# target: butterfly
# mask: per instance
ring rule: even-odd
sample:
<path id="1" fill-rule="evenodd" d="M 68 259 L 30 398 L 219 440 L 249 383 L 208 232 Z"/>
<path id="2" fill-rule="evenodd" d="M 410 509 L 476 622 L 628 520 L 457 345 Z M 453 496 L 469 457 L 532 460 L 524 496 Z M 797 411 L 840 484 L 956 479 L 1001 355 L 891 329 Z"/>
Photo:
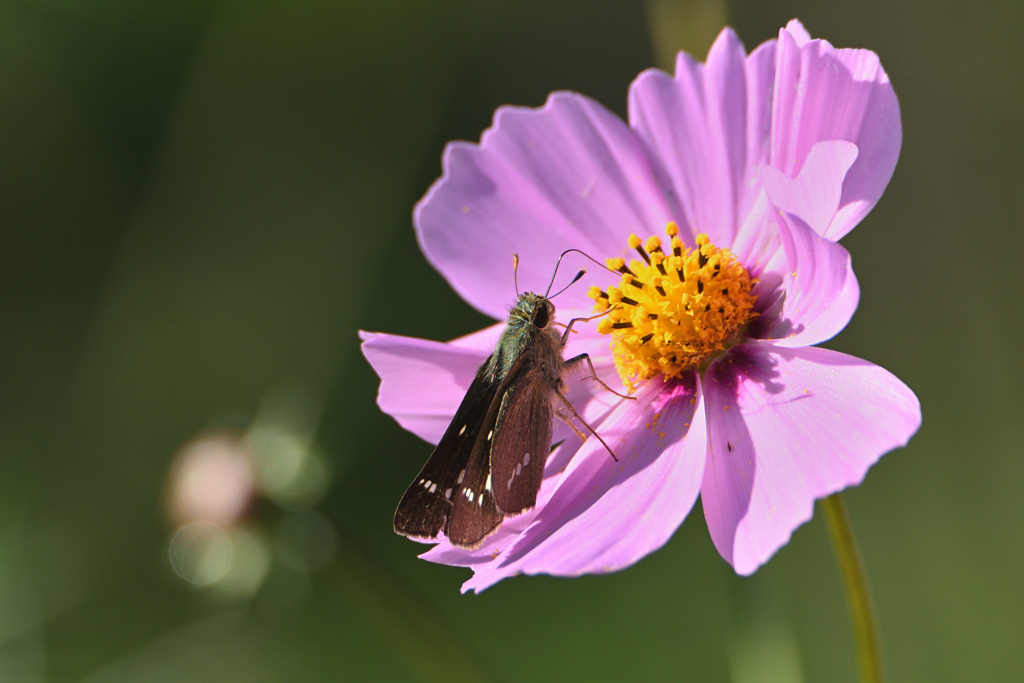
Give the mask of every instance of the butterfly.
<path id="1" fill-rule="evenodd" d="M 588 353 L 565 360 L 562 354 L 573 325 L 593 318 L 572 319 L 561 332 L 555 326 L 555 308 L 547 294 L 520 293 L 496 347 L 477 372 L 444 435 L 400 501 L 393 520 L 396 533 L 418 539 L 435 539 L 442 532 L 453 545 L 474 549 L 508 517 L 517 515 L 535 506 L 552 442 L 552 423 L 554 414 L 569 422 L 568 418 L 551 408 L 554 396 L 615 456 L 598 434 L 582 420 L 564 394 L 563 374 L 583 363 L 588 364 L 594 379 L 619 396 L 598 378 Z M 581 270 L 569 285 L 579 280 L 586 272 Z M 586 437 L 570 423 L 578 435 Z"/>

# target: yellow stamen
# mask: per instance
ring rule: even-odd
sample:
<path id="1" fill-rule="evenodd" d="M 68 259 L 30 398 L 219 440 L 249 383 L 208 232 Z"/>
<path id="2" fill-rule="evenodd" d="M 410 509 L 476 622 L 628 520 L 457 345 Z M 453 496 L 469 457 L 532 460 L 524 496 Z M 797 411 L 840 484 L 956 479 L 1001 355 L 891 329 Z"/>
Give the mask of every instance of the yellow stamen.
<path id="1" fill-rule="evenodd" d="M 631 392 L 639 381 L 660 374 L 667 380 L 679 376 L 689 368 L 698 366 L 737 342 L 746 324 L 754 317 L 752 287 L 755 282 L 730 251 L 713 246 L 706 234 L 698 234 L 696 248 L 686 249 L 678 235 L 678 226 L 671 222 L 665 227 L 673 248 L 671 253 L 662 252 L 660 238 L 652 237 L 644 243 L 635 235 L 629 236 L 628 245 L 639 252 L 644 260 L 607 259 L 608 268 L 623 273 L 619 287 L 609 287 L 605 292 L 593 286 L 588 293 L 595 301 L 597 312 L 611 311 L 598 325 L 598 332 L 613 335 L 612 347 L 618 372 Z"/>

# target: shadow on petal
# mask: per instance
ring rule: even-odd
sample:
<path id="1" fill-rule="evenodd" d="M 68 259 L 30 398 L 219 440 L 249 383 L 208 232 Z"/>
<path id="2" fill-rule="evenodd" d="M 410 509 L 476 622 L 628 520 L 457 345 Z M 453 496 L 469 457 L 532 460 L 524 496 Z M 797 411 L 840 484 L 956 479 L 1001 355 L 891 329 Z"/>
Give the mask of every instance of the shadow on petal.
<path id="1" fill-rule="evenodd" d="M 761 385 L 767 394 L 780 394 L 784 388 L 773 358 L 756 358 L 745 353 L 742 343 L 711 365 L 706 373 L 704 386 L 708 424 L 708 460 L 704 472 L 701 495 L 706 520 L 714 543 L 719 552 L 730 564 L 734 564 L 733 554 L 737 529 L 749 511 L 758 466 L 757 449 L 740 409 L 740 389 L 745 381 L 753 381 Z"/>

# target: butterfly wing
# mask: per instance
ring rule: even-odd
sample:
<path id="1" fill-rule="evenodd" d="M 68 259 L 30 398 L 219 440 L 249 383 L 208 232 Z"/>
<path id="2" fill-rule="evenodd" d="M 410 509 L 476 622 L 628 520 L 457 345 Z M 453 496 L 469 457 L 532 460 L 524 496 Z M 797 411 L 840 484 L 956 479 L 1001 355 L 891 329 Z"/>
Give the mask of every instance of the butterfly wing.
<path id="1" fill-rule="evenodd" d="M 490 454 L 490 470 L 494 500 L 498 510 L 506 515 L 514 515 L 535 506 L 552 440 L 552 415 L 551 396 L 554 385 L 549 373 L 539 364 L 533 364 L 511 381 L 500 397 L 500 404 Z"/>
<path id="2" fill-rule="evenodd" d="M 500 378 L 496 378 L 494 368 L 494 354 L 481 366 L 447 429 L 431 455 L 400 501 L 394 517 L 394 529 L 399 534 L 415 538 L 434 539 L 445 526 L 452 513 L 453 502 L 463 482 L 470 459 L 501 384 Z"/>
<path id="3" fill-rule="evenodd" d="M 464 475 L 461 486 L 456 493 L 446 535 L 450 542 L 457 546 L 468 548 L 478 547 L 481 541 L 498 527 L 505 516 L 497 509 L 491 487 L 491 480 L 488 454 L 495 430 L 496 421 L 500 406 L 500 391 L 498 397 L 493 401 L 471 454 Z"/>
<path id="4" fill-rule="evenodd" d="M 519 354 L 491 401 L 468 460 L 465 472 L 459 474 L 460 487 L 456 492 L 451 515 L 445 532 L 450 542 L 457 546 L 476 549 L 484 538 L 495 530 L 505 516 L 495 503 L 491 472 L 491 456 L 495 440 L 500 436 L 498 424 L 505 395 L 525 376 L 530 374 L 533 363 L 528 354 Z"/>

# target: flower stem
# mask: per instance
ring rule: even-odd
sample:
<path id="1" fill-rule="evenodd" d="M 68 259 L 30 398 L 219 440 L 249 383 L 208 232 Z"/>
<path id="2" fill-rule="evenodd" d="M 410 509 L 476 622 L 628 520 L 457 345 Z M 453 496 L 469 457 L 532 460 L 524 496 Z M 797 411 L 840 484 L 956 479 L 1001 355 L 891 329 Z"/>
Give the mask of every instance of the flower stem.
<path id="1" fill-rule="evenodd" d="M 843 578 L 858 648 L 861 679 L 862 683 L 882 683 L 882 669 L 877 627 L 863 568 L 843 501 L 838 492 L 821 501 Z"/>

